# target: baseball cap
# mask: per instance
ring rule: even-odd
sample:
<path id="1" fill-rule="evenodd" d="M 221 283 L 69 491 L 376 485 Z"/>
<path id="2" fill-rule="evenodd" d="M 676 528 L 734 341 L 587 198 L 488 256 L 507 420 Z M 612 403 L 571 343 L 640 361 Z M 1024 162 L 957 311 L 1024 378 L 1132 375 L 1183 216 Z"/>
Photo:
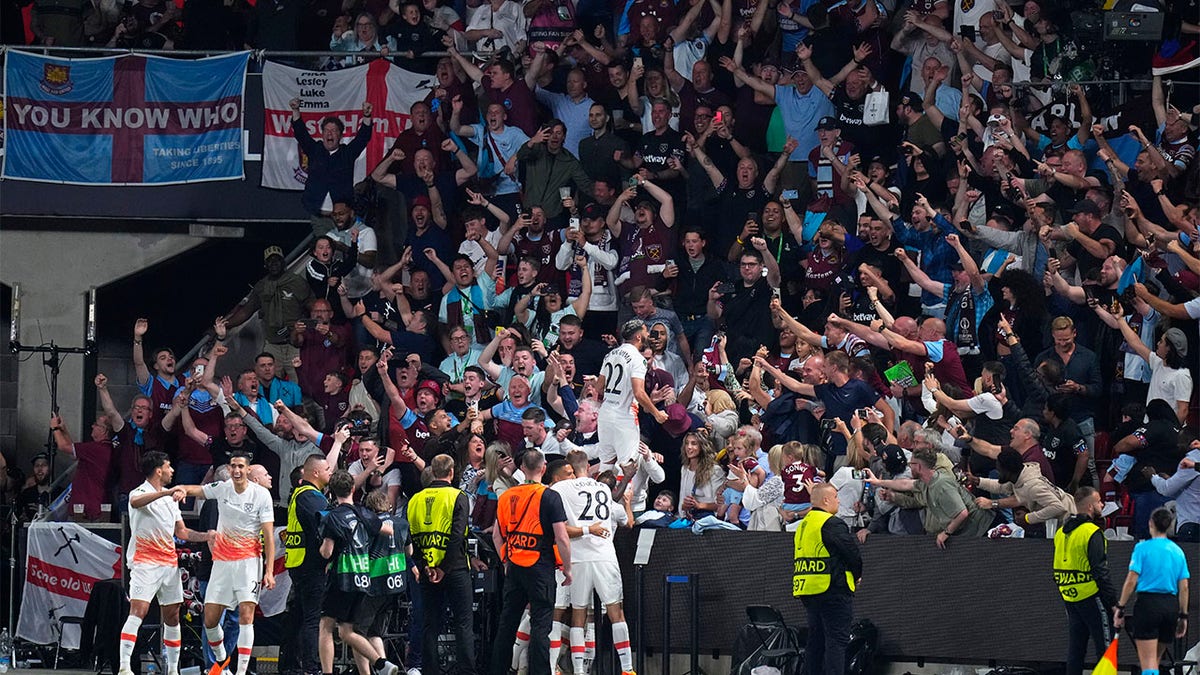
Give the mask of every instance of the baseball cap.
<path id="1" fill-rule="evenodd" d="M 901 103 L 909 106 L 915 109 L 923 109 L 923 101 L 921 97 L 915 93 L 911 92 L 906 92 L 901 99 Z"/>
<path id="2" fill-rule="evenodd" d="M 264 263 L 268 260 L 273 256 L 285 257 L 280 246 L 270 246 L 264 249 L 263 256 Z"/>
<path id="3" fill-rule="evenodd" d="M 431 201 L 429 197 L 425 195 L 418 195 L 411 200 L 409 209 L 410 213 L 416 206 L 423 206 L 428 209 L 431 209 Z"/>
<path id="4" fill-rule="evenodd" d="M 442 394 L 442 390 L 440 384 L 433 380 L 423 380 L 418 384 L 416 388 L 418 391 L 422 389 L 428 389 L 432 391 L 440 398 Z"/>
<path id="5" fill-rule="evenodd" d="M 840 129 L 840 125 L 837 119 L 832 116 L 824 116 L 819 121 L 816 127 L 817 130 L 836 130 Z"/>
<path id="6" fill-rule="evenodd" d="M 1188 353 L 1188 342 L 1186 336 L 1181 329 L 1173 327 L 1169 329 L 1165 332 L 1164 337 L 1167 341 L 1181 357 L 1186 357 Z"/>
<path id="7" fill-rule="evenodd" d="M 607 214 L 607 211 L 601 204 L 593 202 L 585 206 L 582 212 L 581 217 L 585 219 L 591 219 L 606 218 Z"/>
<path id="8" fill-rule="evenodd" d="M 881 457 L 884 467 L 890 474 L 895 475 L 903 473 L 907 465 L 907 461 L 903 451 L 898 445 L 890 444 L 877 451 Z"/>

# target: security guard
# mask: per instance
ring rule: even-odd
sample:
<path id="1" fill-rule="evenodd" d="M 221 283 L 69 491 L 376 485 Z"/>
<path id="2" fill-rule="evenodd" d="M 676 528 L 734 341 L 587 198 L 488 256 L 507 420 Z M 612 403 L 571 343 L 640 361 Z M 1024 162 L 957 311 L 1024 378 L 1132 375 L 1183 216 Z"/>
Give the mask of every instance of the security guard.
<path id="1" fill-rule="evenodd" d="M 1094 487 L 1080 487 L 1074 496 L 1077 514 L 1069 518 L 1055 534 L 1053 572 L 1054 580 L 1065 603 L 1068 620 L 1068 652 L 1066 660 L 1066 675 L 1078 675 L 1082 673 L 1089 637 L 1095 647 L 1097 660 L 1101 657 L 1112 637 L 1112 631 L 1109 617 L 1116 598 L 1108 572 L 1105 537 L 1100 526 L 1103 505 L 1100 493 Z"/>
<path id="2" fill-rule="evenodd" d="M 460 672 L 475 673 L 475 640 L 473 632 L 473 582 L 468 561 L 467 536 L 469 511 L 467 494 L 451 486 L 455 468 L 454 458 L 440 453 L 429 462 L 433 481 L 412 497 L 407 507 L 410 532 L 419 569 L 423 603 L 423 673 L 440 675 L 440 661 L 437 652 L 438 637 L 442 632 L 445 609 L 449 606 L 453 619 L 457 657 L 456 662 Z"/>
<path id="3" fill-rule="evenodd" d="M 507 675 L 518 626 L 525 607 L 529 607 L 531 624 L 527 675 L 550 675 L 549 645 L 556 588 L 555 565 L 560 560 L 564 587 L 571 584 L 571 566 L 566 514 L 560 495 L 540 482 L 547 468 L 544 456 L 538 449 L 524 452 L 521 463 L 527 483 L 507 489 L 500 497 L 497 508 L 497 522 L 493 530 L 493 540 L 506 566 L 502 608 L 496 633 L 490 670 L 495 675 Z"/>
<path id="4" fill-rule="evenodd" d="M 313 453 L 305 460 L 301 470 L 301 481 L 290 496 L 288 511 L 287 528 L 284 534 L 285 562 L 292 584 L 287 603 L 287 617 L 280 657 L 280 671 L 286 675 L 294 673 L 312 674 L 322 672 L 318 655 L 318 637 L 320 616 L 326 582 L 325 566 L 327 561 L 318 553 L 322 540 L 317 534 L 322 512 L 329 510 L 329 503 L 323 492 L 331 475 L 331 468 L 323 455 Z"/>
<path id="5" fill-rule="evenodd" d="M 862 561 L 857 541 L 843 521 L 835 516 L 839 507 L 837 489 L 828 483 L 818 483 L 810 491 L 812 508 L 797 528 L 794 539 L 793 596 L 801 598 L 806 610 L 809 630 L 804 662 L 806 675 L 821 675 L 844 672 L 847 647 L 853 615 L 853 594 L 862 574 Z"/>

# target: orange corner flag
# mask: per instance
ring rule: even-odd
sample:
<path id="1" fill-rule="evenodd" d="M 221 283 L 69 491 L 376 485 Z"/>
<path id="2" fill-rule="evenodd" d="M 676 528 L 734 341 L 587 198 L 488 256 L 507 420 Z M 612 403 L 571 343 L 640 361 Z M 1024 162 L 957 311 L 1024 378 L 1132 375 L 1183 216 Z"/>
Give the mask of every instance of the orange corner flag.
<path id="1" fill-rule="evenodd" d="M 1092 675 L 1117 675 L 1117 656 L 1119 635 L 1116 635 L 1107 648 L 1103 656 L 1092 671 Z"/>

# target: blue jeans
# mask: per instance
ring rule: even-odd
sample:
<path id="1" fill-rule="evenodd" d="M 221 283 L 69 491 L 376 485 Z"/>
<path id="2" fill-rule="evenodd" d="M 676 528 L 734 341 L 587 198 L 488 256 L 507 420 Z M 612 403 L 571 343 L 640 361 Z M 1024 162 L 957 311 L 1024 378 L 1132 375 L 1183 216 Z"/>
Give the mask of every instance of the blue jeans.
<path id="1" fill-rule="evenodd" d="M 1160 494 L 1154 488 L 1147 491 L 1130 493 L 1133 500 L 1133 506 L 1131 534 L 1139 541 L 1150 538 L 1149 523 L 1150 516 L 1153 511 L 1167 502 L 1168 498 Z"/>
<path id="2" fill-rule="evenodd" d="M 699 358 L 699 354 L 710 345 L 715 329 L 712 320 L 705 314 L 696 319 L 686 320 L 680 315 L 680 319 L 694 359 Z"/>

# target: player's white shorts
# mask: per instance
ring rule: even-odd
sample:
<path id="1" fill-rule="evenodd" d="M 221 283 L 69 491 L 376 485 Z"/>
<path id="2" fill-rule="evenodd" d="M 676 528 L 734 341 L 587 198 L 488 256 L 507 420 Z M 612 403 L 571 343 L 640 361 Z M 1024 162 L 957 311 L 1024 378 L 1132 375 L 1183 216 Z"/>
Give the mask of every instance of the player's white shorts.
<path id="1" fill-rule="evenodd" d="M 581 561 L 573 564 L 572 569 L 573 578 L 572 583 L 568 588 L 571 596 L 570 601 L 571 606 L 577 608 L 592 607 L 593 591 L 597 594 L 605 607 L 623 601 L 623 590 L 621 574 L 618 563 L 607 561 Z"/>
<path id="2" fill-rule="evenodd" d="M 169 566 L 137 564 L 130 564 L 130 599 L 144 601 L 148 603 L 156 597 L 162 606 L 182 603 L 183 598 L 183 592 L 179 567 Z"/>
<path id="3" fill-rule="evenodd" d="M 235 561 L 213 561 L 210 581 L 205 594 L 205 603 L 234 608 L 243 602 L 257 603 L 261 588 L 263 572 L 263 563 L 261 558 L 249 558 Z"/>
<path id="4" fill-rule="evenodd" d="M 571 591 L 571 586 L 564 586 L 563 584 L 565 577 L 561 570 L 555 569 L 556 587 L 556 592 L 554 605 L 555 609 L 565 609 L 570 607 Z M 575 584 L 573 580 L 572 586 Z"/>
<path id="5" fill-rule="evenodd" d="M 625 418 L 609 417 L 601 414 L 598 419 L 597 437 L 598 441 L 596 448 L 601 464 L 609 465 L 628 463 L 638 452 L 640 435 L 637 418 Z"/>

